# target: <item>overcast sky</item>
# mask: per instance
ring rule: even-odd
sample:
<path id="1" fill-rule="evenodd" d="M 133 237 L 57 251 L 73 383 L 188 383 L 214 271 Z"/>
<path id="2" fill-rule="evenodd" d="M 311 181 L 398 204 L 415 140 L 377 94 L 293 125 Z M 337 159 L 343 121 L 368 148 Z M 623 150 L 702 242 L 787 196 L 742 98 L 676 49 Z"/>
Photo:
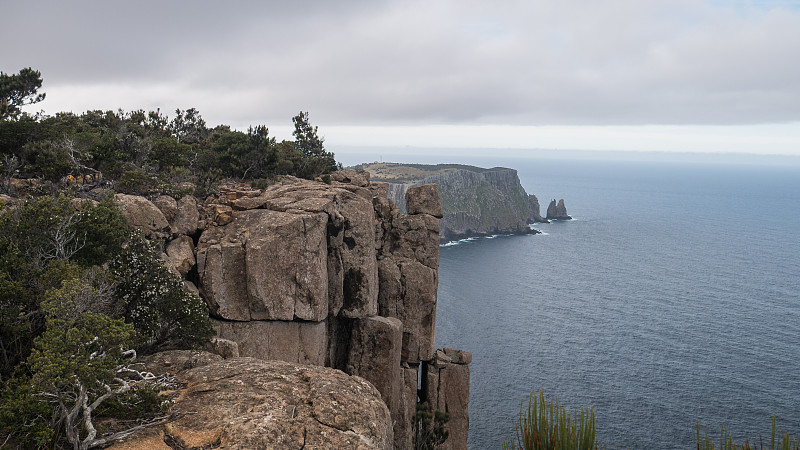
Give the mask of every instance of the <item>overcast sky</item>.
<path id="1" fill-rule="evenodd" d="M 461 0 L 229 2 L 207 1 L 46 1 L 28 0 L 0 2 L 0 70 L 9 74 L 30 66 L 42 72 L 47 99 L 29 110 L 84 112 L 89 109 L 160 109 L 171 114 L 176 108 L 196 107 L 210 125 L 224 123 L 239 129 L 264 123 L 280 138 L 290 138 L 291 116 L 307 110 L 329 146 L 409 146 L 541 148 L 778 153 L 800 155 L 800 1 L 584 0 L 465 1 Z"/>

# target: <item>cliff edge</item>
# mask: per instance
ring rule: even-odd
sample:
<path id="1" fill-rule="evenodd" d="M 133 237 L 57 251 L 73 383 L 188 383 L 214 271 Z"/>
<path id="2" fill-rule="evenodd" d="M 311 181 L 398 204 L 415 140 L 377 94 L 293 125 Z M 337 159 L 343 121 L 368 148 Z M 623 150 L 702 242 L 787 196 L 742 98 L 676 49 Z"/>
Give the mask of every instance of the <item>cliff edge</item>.
<path id="1" fill-rule="evenodd" d="M 498 167 L 487 169 L 464 165 L 409 165 L 389 163 L 374 163 L 360 166 L 375 180 L 389 182 L 389 196 L 401 210 L 405 210 L 405 192 L 411 187 L 426 184 L 438 184 L 442 200 L 443 218 L 440 222 L 440 241 L 445 242 L 469 237 L 499 234 L 523 234 L 536 233 L 528 224 L 548 221 L 540 215 L 540 205 L 536 196 L 527 194 L 521 184 L 515 169 Z"/>
<path id="2" fill-rule="evenodd" d="M 342 171 L 331 174 L 331 184 L 286 177 L 263 190 L 243 185 L 225 185 L 218 194 L 202 200 L 189 196 L 177 200 L 163 195 L 151 201 L 142 197 L 119 195 L 115 197 L 129 225 L 165 242 L 163 258 L 189 289 L 199 292 L 206 302 L 218 333 L 207 348 L 227 358 L 225 363 L 213 364 L 214 376 L 205 369 L 183 375 L 190 387 L 206 379 L 239 380 L 243 385 L 266 383 L 253 378 L 259 371 L 267 379 L 305 373 L 285 389 L 300 415 L 263 411 L 263 418 L 280 422 L 264 429 L 266 441 L 244 441 L 280 448 L 285 433 L 276 430 L 303 427 L 304 442 L 319 442 L 317 433 L 328 434 L 331 426 L 343 432 L 342 439 L 353 437 L 352 429 L 322 422 L 326 407 L 307 409 L 299 393 L 307 391 L 308 377 L 341 386 L 333 391 L 352 389 L 359 381 L 345 382 L 347 375 L 367 380 L 388 410 L 388 416 L 375 408 L 356 408 L 368 415 L 355 419 L 377 422 L 375 430 L 355 433 L 365 448 L 386 448 L 405 449 L 413 447 L 413 418 L 418 401 L 450 414 L 449 437 L 441 449 L 467 448 L 470 353 L 451 349 L 436 350 L 435 339 L 439 254 L 439 218 L 443 216 L 439 190 L 431 184 L 405 188 L 403 199 L 410 213 L 404 215 L 389 198 L 389 183 L 371 182 L 366 172 Z M 212 444 L 234 432 L 240 441 L 250 434 L 235 418 L 224 415 L 209 417 L 207 429 L 214 430 Z M 237 397 L 228 397 L 223 385 L 196 388 L 207 393 L 212 403 L 238 402 Z M 238 357 L 287 362 L 291 366 L 258 364 Z M 333 368 L 329 371 L 312 371 L 309 366 Z M 249 409 L 246 397 L 238 408 Z M 183 428 L 190 431 L 196 426 L 189 424 Z"/>

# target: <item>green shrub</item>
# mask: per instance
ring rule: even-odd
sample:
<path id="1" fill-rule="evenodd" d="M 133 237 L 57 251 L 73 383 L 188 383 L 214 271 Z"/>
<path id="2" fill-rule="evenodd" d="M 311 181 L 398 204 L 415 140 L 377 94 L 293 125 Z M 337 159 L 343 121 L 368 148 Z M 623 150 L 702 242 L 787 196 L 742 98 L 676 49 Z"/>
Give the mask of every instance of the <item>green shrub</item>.
<path id="1" fill-rule="evenodd" d="M 24 448 L 28 449 L 45 448 L 55 437 L 56 433 L 51 424 L 53 413 L 51 405 L 34 389 L 28 376 L 19 374 L 7 381 L 0 392 L 0 429 L 7 439 L 8 448 Z"/>
<path id="2" fill-rule="evenodd" d="M 170 346 L 187 347 L 197 347 L 208 341 L 213 334 L 213 329 L 206 305 L 198 295 L 185 290 L 181 279 L 166 267 L 155 245 L 146 239 L 141 232 L 135 231 L 126 246 L 110 264 L 109 268 L 116 282 L 116 295 L 123 300 L 126 321 L 133 324 L 136 329 L 146 340 L 142 350 L 151 351 Z"/>
<path id="3" fill-rule="evenodd" d="M 543 389 L 539 391 L 539 395 L 531 394 L 526 408 L 523 400 L 520 407 L 520 422 L 515 424 L 516 436 L 508 440 L 502 439 L 501 444 L 503 449 L 516 450 L 587 450 L 598 448 L 595 442 L 595 417 L 593 408 L 576 410 L 572 414 L 568 414 L 565 407 L 560 404 L 557 399 L 545 400 Z"/>
<path id="4" fill-rule="evenodd" d="M 445 428 L 445 424 L 449 421 L 449 413 L 436 410 L 431 410 L 427 402 L 422 402 L 416 404 L 416 411 L 413 417 L 414 443 L 415 450 L 435 450 L 449 438 L 449 431 Z"/>
<path id="5" fill-rule="evenodd" d="M 120 192 L 135 195 L 141 195 L 146 196 L 160 192 L 161 188 L 159 180 L 154 176 L 148 175 L 138 170 L 130 170 L 123 172 L 118 181 L 117 188 Z"/>
<path id="6" fill-rule="evenodd" d="M 121 251 L 122 246 L 129 236 L 130 231 L 122 214 L 111 195 L 104 197 L 96 206 L 87 202 L 81 208 L 75 228 L 77 235 L 82 237 L 86 243 L 72 258 L 77 262 L 85 266 L 103 264 Z"/>

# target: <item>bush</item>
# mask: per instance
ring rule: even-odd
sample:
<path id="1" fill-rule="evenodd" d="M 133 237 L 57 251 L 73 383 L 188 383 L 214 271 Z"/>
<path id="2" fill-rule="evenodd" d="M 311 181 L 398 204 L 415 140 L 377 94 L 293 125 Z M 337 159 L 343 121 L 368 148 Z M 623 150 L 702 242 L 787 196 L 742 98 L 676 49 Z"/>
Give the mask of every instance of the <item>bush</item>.
<path id="1" fill-rule="evenodd" d="M 122 214 L 111 195 L 104 197 L 96 206 L 86 202 L 81 209 L 75 228 L 77 235 L 82 236 L 87 244 L 74 255 L 73 259 L 80 264 L 86 266 L 103 264 L 121 251 L 123 243 L 129 238 L 130 231 Z"/>
<path id="2" fill-rule="evenodd" d="M 148 175 L 138 170 L 128 170 L 122 174 L 117 184 L 117 187 L 120 192 L 135 195 L 141 195 L 146 196 L 160 192 L 161 190 L 160 182 L 156 177 Z"/>
<path id="3" fill-rule="evenodd" d="M 513 436 L 509 441 L 501 440 L 502 448 L 512 450 L 588 450 L 597 448 L 595 441 L 595 417 L 593 408 L 576 410 L 571 414 L 567 414 L 566 408 L 559 403 L 557 398 L 553 400 L 546 400 L 542 389 L 538 397 L 534 394 L 530 395 L 526 409 L 523 401 L 520 408 L 520 422 L 515 424 L 516 432 L 516 440 Z"/>
<path id="4" fill-rule="evenodd" d="M 181 279 L 166 267 L 155 245 L 146 239 L 142 233 L 137 231 L 133 233 L 125 248 L 112 261 L 109 268 L 117 283 L 116 295 L 123 300 L 126 321 L 130 322 L 145 339 L 142 349 L 147 352 L 170 346 L 187 347 L 197 347 L 207 342 L 214 332 L 205 302 L 197 295 L 185 290 Z"/>
<path id="5" fill-rule="evenodd" d="M 449 421 L 449 413 L 436 410 L 431 411 L 428 402 L 423 402 L 416 405 L 416 411 L 413 419 L 414 441 L 414 448 L 417 450 L 435 450 L 449 438 L 449 431 L 445 428 L 445 424 Z"/>

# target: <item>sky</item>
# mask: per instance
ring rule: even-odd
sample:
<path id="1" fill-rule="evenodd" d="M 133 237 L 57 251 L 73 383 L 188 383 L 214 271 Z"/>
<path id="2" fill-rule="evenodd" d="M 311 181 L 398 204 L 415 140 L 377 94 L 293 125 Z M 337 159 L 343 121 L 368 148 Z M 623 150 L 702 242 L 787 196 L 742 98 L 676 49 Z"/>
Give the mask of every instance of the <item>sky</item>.
<path id="1" fill-rule="evenodd" d="M 800 155 L 800 0 L 594 0 L 464 0 L 316 1 L 262 2 L 185 0 L 93 1 L 0 1 L 0 70 L 11 74 L 27 66 L 41 71 L 46 100 L 27 109 L 52 114 L 62 111 L 159 109 L 171 116 L 175 109 L 197 108 L 209 125 L 226 124 L 243 131 L 250 125 L 266 124 L 279 139 L 291 138 L 291 117 L 306 110 L 329 148 L 418 147 L 659 151 Z"/>

